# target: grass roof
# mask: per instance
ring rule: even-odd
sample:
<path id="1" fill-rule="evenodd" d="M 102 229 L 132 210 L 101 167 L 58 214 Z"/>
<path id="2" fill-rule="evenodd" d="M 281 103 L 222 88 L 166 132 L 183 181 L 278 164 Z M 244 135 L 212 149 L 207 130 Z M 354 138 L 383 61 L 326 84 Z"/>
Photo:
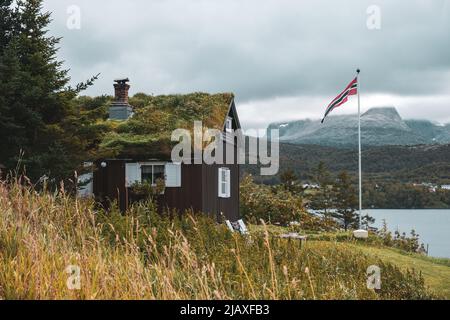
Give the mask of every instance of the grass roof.
<path id="1" fill-rule="evenodd" d="M 204 127 L 214 129 L 222 130 L 230 105 L 234 98 L 233 94 L 229 93 L 214 94 L 198 93 L 181 95 L 172 95 L 150 96 L 138 94 L 129 100 L 134 107 L 135 116 L 125 121 L 107 121 L 109 128 L 107 132 L 103 137 L 99 147 L 99 154 L 122 158 L 147 158 L 168 159 L 175 143 L 171 141 L 172 132 L 176 129 L 185 129 L 193 131 L 194 121 L 202 121 Z"/>

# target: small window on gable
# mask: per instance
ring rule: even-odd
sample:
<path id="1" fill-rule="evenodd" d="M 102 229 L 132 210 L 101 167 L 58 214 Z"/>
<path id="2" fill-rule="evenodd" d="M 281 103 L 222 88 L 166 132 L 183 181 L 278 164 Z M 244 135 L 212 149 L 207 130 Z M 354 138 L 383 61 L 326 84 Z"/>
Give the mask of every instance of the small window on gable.
<path id="1" fill-rule="evenodd" d="M 218 177 L 218 190 L 219 188 L 218 196 L 221 198 L 230 198 L 231 196 L 231 172 L 229 168 L 219 168 Z"/>
<path id="2" fill-rule="evenodd" d="M 233 130 L 233 119 L 231 117 L 227 117 L 225 125 L 225 131 L 228 132 L 232 132 Z"/>

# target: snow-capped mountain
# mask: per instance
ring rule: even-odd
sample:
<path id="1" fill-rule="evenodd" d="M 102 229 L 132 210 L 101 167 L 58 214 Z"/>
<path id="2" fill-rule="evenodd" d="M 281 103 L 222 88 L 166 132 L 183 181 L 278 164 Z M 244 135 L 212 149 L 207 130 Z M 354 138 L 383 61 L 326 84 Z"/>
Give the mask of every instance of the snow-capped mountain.
<path id="1" fill-rule="evenodd" d="M 361 116 L 362 134 L 362 145 L 410 145 L 444 143 L 450 143 L 450 124 L 444 125 L 440 125 L 427 120 L 403 120 L 395 108 L 396 107 L 381 107 L 370 109 Z M 296 121 L 271 124 L 268 129 L 279 129 L 281 142 L 300 144 L 313 144 L 333 146 L 351 146 L 357 144 L 358 126 L 358 119 L 356 114 L 354 115 L 339 115 L 329 116 L 322 125 L 319 120 L 300 120 Z"/>

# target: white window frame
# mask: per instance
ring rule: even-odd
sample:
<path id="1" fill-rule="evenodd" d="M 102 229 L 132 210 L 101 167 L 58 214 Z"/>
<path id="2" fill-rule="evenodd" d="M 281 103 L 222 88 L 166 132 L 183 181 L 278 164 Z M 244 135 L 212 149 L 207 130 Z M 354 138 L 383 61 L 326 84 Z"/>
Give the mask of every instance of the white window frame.
<path id="1" fill-rule="evenodd" d="M 154 166 L 164 166 L 164 179 L 166 187 L 170 187 L 174 188 L 177 187 L 181 187 L 181 163 L 154 162 L 141 162 L 139 163 L 126 163 L 126 187 L 130 187 L 136 183 L 142 183 L 142 166 L 152 166 L 152 185 L 156 186 L 154 179 Z"/>
<path id="2" fill-rule="evenodd" d="M 218 168 L 218 194 L 219 198 L 231 198 L 231 172 L 230 168 L 224 168 L 226 167 L 222 168 Z"/>
<path id="3" fill-rule="evenodd" d="M 234 140 L 235 136 L 233 130 L 233 118 L 229 117 L 227 117 L 225 123 L 225 129 L 223 133 L 222 134 L 222 140 L 226 142 L 227 143 L 234 144 Z"/>
<path id="4" fill-rule="evenodd" d="M 154 181 L 154 167 L 157 166 L 163 166 L 164 168 L 164 179 L 166 182 L 166 163 L 164 162 L 141 162 L 143 163 L 139 163 L 139 165 L 141 169 L 141 174 L 140 178 L 141 178 L 140 182 L 142 182 L 142 166 L 152 166 L 152 182 L 152 186 L 156 186 L 156 182 Z"/>
<path id="5" fill-rule="evenodd" d="M 228 134 L 229 133 L 233 131 L 233 119 L 231 117 L 227 117 L 225 123 L 225 130 Z"/>

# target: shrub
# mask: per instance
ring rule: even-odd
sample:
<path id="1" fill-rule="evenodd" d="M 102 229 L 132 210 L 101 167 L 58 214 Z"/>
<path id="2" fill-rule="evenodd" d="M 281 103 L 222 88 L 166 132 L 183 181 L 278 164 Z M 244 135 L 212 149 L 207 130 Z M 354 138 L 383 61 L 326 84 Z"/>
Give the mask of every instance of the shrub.
<path id="1" fill-rule="evenodd" d="M 301 196 L 290 191 L 282 186 L 269 186 L 256 184 L 251 176 L 247 176 L 242 179 L 240 189 L 241 213 L 245 219 L 252 223 L 258 224 L 262 220 L 268 223 L 278 225 L 288 225 L 294 222 L 299 223 L 299 227 L 304 230 L 328 230 L 333 229 L 336 225 L 331 219 L 323 218 L 307 213 L 303 204 L 303 200 Z"/>
<path id="2" fill-rule="evenodd" d="M 382 228 L 377 232 L 377 234 L 381 240 L 383 245 L 400 249 L 408 252 L 417 253 L 425 253 L 426 251 L 423 244 L 420 243 L 420 238 L 419 234 L 417 234 L 415 230 L 411 230 L 409 238 L 405 233 L 400 233 L 397 229 L 393 235 L 389 230 L 386 222 L 384 219 Z"/>

